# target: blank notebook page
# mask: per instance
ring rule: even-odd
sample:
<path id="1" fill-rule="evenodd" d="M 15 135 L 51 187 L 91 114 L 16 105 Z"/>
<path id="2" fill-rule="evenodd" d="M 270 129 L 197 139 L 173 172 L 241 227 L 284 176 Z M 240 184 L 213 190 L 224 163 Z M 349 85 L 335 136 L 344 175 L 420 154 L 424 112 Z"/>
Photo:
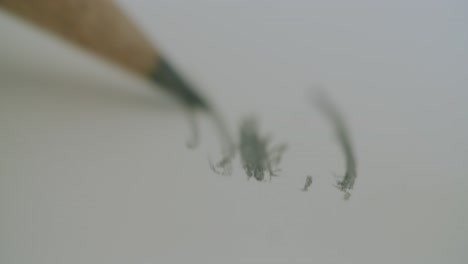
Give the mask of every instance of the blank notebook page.
<path id="1" fill-rule="evenodd" d="M 468 239 L 468 137 L 468 64 L 467 5 L 461 1 L 393 1 L 374 3 L 370 1 L 337 2 L 331 1 L 143 1 L 119 0 L 120 4 L 156 45 L 191 82 L 216 105 L 224 117 L 237 143 L 240 123 L 246 116 L 257 116 L 261 135 L 271 135 L 272 144 L 287 142 L 288 147 L 278 167 L 282 170 L 270 181 L 260 182 L 248 179 L 238 154 L 234 160 L 232 176 L 217 175 L 210 169 L 209 160 L 220 160 L 220 143 L 211 123 L 200 114 L 196 119 L 200 129 L 200 146 L 194 149 L 185 147 L 192 131 L 186 113 L 175 100 L 148 83 L 34 28 L 4 11 L 0 14 L 0 263 L 71 263 L 353 263 L 357 264 L 390 263 L 466 263 Z M 348 126 L 357 161 L 357 178 L 348 201 L 336 187 L 336 175 L 344 175 L 345 161 L 331 124 L 314 104 L 311 96 L 316 89 L 325 92 L 340 110 Z M 301 191 L 309 174 L 313 181 L 307 192 Z"/>

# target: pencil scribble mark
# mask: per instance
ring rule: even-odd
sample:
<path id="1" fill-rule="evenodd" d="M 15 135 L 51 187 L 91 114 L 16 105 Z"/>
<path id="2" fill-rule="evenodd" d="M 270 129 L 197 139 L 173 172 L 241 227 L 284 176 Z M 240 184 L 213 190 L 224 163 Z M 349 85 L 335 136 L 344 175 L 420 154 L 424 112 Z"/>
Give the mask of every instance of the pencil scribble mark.
<path id="1" fill-rule="evenodd" d="M 218 174 L 229 175 L 232 173 L 232 161 L 235 155 L 236 147 L 231 137 L 224 121 L 218 111 L 217 111 L 212 107 L 210 107 L 205 103 L 202 109 L 207 115 L 210 119 L 215 127 L 220 143 L 221 147 L 222 157 L 221 161 L 214 163 L 209 159 L 210 166 L 213 171 Z M 186 109 L 189 123 L 191 131 L 191 135 L 187 141 L 186 146 L 191 149 L 195 148 L 199 145 L 200 139 L 199 130 L 196 118 L 196 114 L 198 109 L 187 107 Z"/>
<path id="2" fill-rule="evenodd" d="M 276 166 L 280 163 L 283 154 L 287 148 L 287 144 L 279 144 L 269 149 L 269 145 L 271 141 L 271 137 L 267 136 L 260 136 L 258 128 L 258 122 L 256 118 L 252 117 L 248 117 L 241 122 L 240 129 L 240 137 L 239 150 L 243 167 L 249 179 L 253 177 L 258 181 L 263 181 L 264 179 L 265 172 L 268 172 L 271 180 L 272 176 L 277 176 L 277 173 L 281 170 Z"/>
<path id="3" fill-rule="evenodd" d="M 352 194 L 348 191 L 346 191 L 345 190 L 343 199 L 345 200 L 349 200 L 349 199 L 351 195 Z"/>
<path id="4" fill-rule="evenodd" d="M 232 175 L 232 162 L 235 157 L 236 151 L 236 145 L 233 141 L 230 135 L 226 125 L 220 115 L 216 112 L 212 111 L 210 115 L 218 131 L 218 133 L 222 147 L 221 149 L 222 153 L 222 157 L 221 160 L 215 163 L 208 158 L 211 169 L 216 173 L 222 175 Z"/>
<path id="5" fill-rule="evenodd" d="M 208 161 L 209 160 L 210 167 L 214 173 L 221 175 L 231 175 L 232 173 L 232 160 L 234 157 L 234 155 L 226 155 L 228 156 L 224 156 L 219 162 L 214 163 L 209 157 Z"/>
<path id="6" fill-rule="evenodd" d="M 306 181 L 304 186 L 302 190 L 302 191 L 306 192 L 304 191 L 308 191 L 308 189 L 311 185 L 313 181 L 312 176 L 306 176 Z"/>
<path id="7" fill-rule="evenodd" d="M 330 121 L 334 127 L 334 128 L 338 142 L 343 152 L 345 157 L 346 167 L 345 175 L 340 178 L 335 185 L 340 191 L 344 192 L 344 199 L 347 200 L 349 199 L 351 194 L 349 190 L 353 189 L 354 184 L 357 176 L 357 166 L 353 148 L 352 146 L 348 128 L 341 114 L 328 97 L 322 94 L 317 97 L 317 104 L 324 114 Z"/>
<path id="8" fill-rule="evenodd" d="M 196 119 L 195 114 L 195 113 L 188 111 L 188 118 L 190 126 L 191 132 L 191 137 L 187 140 L 186 145 L 188 148 L 192 149 L 196 148 L 199 144 L 200 139 L 199 138 L 199 130 Z"/>

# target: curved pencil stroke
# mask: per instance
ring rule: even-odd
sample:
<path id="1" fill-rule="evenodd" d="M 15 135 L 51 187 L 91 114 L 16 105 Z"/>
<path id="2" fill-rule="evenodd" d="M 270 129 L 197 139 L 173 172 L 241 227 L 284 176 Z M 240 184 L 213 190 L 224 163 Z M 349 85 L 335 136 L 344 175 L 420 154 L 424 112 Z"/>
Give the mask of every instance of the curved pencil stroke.
<path id="1" fill-rule="evenodd" d="M 208 159 L 210 166 L 211 170 L 217 174 L 222 175 L 230 176 L 231 175 L 233 170 L 232 166 L 232 162 L 233 156 L 225 156 L 218 162 L 213 162 L 209 157 Z"/>
<path id="2" fill-rule="evenodd" d="M 316 103 L 324 115 L 329 119 L 333 126 L 335 131 L 338 142 L 343 152 L 345 157 L 346 167 L 346 171 L 344 175 L 341 180 L 338 180 L 335 186 L 340 190 L 345 193 L 344 197 L 346 201 L 350 196 L 349 190 L 353 189 L 355 181 L 357 177 L 357 167 L 356 160 L 353 147 L 352 146 L 349 130 L 343 117 L 336 107 L 332 102 L 325 94 L 321 93 L 315 99 Z"/>
<path id="3" fill-rule="evenodd" d="M 212 109 L 209 115 L 217 131 L 221 146 L 222 156 L 221 160 L 215 163 L 209 159 L 210 168 L 217 174 L 224 175 L 232 175 L 232 163 L 235 157 L 236 153 L 236 145 L 232 139 L 226 124 L 218 112 Z"/>
<path id="4" fill-rule="evenodd" d="M 191 136 L 189 138 L 186 142 L 186 146 L 191 149 L 192 149 L 196 148 L 199 144 L 200 140 L 198 124 L 197 123 L 195 113 L 191 111 L 187 111 L 187 114 L 189 122 L 191 132 Z"/>

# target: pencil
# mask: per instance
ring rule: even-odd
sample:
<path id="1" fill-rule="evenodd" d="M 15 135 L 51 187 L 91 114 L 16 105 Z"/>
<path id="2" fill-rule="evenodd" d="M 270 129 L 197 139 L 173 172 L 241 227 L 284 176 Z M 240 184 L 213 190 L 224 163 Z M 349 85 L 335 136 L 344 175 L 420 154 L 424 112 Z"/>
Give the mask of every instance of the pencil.
<path id="1" fill-rule="evenodd" d="M 157 50 L 137 27 L 130 20 L 114 1 L 110 0 L 0 0 L 0 7 L 62 37 L 70 42 L 79 46 L 130 71 L 149 79 L 177 97 L 188 107 L 210 111 L 208 104 L 177 72 L 171 65 Z"/>

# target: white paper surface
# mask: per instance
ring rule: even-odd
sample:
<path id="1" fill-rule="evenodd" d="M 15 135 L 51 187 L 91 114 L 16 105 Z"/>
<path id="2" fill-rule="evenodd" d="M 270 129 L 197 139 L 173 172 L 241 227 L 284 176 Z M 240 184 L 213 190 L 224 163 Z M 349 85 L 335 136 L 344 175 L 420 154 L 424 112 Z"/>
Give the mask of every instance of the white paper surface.
<path id="1" fill-rule="evenodd" d="M 185 142 L 190 132 L 184 113 L 164 94 L 153 91 L 150 85 L 39 32 L 0 11 L 0 253 L 0 263 L 373 263 L 466 263 L 468 239 L 467 210 L 468 164 L 468 64 L 467 5 L 461 1 L 199 1 L 141 1 L 119 1 L 132 17 L 190 80 L 220 108 L 234 133 L 243 115 L 255 114 L 261 119 L 261 131 L 273 134 L 275 142 L 289 142 L 289 147 L 280 166 L 284 171 L 270 183 L 247 181 L 237 156 L 233 176 L 227 177 L 216 175 L 209 169 L 207 157 L 217 158 L 218 141 L 207 120 L 201 122 L 202 145 L 196 150 L 186 150 Z M 358 176 L 350 201 L 343 201 L 341 193 L 333 187 L 333 173 L 343 174 L 344 161 L 330 125 L 309 99 L 311 88 L 322 86 L 343 112 L 350 127 L 358 163 Z M 314 181 L 308 192 L 301 192 L 306 175 L 313 175 Z"/>

